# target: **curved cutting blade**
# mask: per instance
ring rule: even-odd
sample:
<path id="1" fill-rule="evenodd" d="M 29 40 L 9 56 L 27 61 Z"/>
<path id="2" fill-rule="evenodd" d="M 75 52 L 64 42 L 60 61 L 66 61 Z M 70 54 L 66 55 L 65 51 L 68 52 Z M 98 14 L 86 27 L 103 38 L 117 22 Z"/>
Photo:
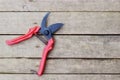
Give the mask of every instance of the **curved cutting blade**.
<path id="1" fill-rule="evenodd" d="M 60 29 L 63 25 L 63 23 L 57 23 L 50 25 L 49 28 L 52 33 L 53 33 Z"/>
<path id="2" fill-rule="evenodd" d="M 44 17 L 41 24 L 41 29 L 43 29 L 47 27 L 46 25 L 48 16 L 49 16 L 50 12 L 48 12 Z"/>

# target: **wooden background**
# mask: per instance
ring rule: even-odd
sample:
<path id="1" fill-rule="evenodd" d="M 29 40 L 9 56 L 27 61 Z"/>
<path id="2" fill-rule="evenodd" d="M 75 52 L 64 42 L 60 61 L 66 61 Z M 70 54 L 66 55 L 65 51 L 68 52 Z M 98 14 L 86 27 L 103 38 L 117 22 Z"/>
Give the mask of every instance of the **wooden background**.
<path id="1" fill-rule="evenodd" d="M 111 80 L 120 80 L 120 0 L 0 0 L 0 80 L 57 80 Z M 25 33 L 31 26 L 39 25 L 43 17 L 49 10 L 51 13 L 48 20 L 48 25 L 52 24 L 56 22 L 61 22 L 65 24 L 63 28 L 57 32 L 54 36 L 56 40 L 55 47 L 53 51 L 50 54 L 48 58 L 45 73 L 41 78 L 31 72 L 30 69 L 37 70 L 38 68 L 40 59 L 41 59 L 42 52 L 45 45 L 35 37 L 16 45 L 8 46 L 5 44 L 5 40 L 13 38 L 21 35 Z"/>

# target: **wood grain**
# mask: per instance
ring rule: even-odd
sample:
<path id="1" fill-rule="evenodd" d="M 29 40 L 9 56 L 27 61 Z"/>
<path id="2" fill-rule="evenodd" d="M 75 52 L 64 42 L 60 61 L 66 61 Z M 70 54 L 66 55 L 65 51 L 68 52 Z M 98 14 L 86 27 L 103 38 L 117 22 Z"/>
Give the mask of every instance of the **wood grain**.
<path id="1" fill-rule="evenodd" d="M 118 59 L 100 59 L 102 60 L 98 59 L 99 60 L 95 59 L 48 59 L 47 62 L 46 66 L 45 73 L 55 73 L 53 74 L 59 73 L 63 74 L 64 73 L 72 74 L 77 73 L 98 73 L 96 74 L 101 73 L 120 73 L 120 67 L 119 69 L 120 64 L 120 60 Z M 32 72 L 30 71 L 32 70 L 36 70 L 37 72 L 38 68 L 40 59 L 27 59 L 21 58 L 23 59 L 0 59 L 0 73 L 34 73 Z"/>
<path id="2" fill-rule="evenodd" d="M 11 79 L 18 80 L 120 80 L 120 52 L 120 36 L 114 35 L 115 34 L 120 34 L 120 0 L 55 0 L 0 0 L 0 80 L 13 80 Z M 11 46 L 6 45 L 5 40 L 11 39 L 25 33 L 31 26 L 40 25 L 41 21 L 43 17 L 49 10 L 51 13 L 48 20 L 48 25 L 59 22 L 64 23 L 63 28 L 58 31 L 54 36 L 56 40 L 54 50 L 49 54 L 46 66 L 45 73 L 41 78 L 31 72 L 30 70 L 34 70 L 37 71 L 41 57 L 43 49 L 45 45 L 35 37 L 28 40 L 15 45 Z M 103 34 L 111 34 L 109 35 L 101 35 Z"/>
<path id="3" fill-rule="evenodd" d="M 120 58 L 120 53 L 119 55 L 120 49 L 120 36 L 78 36 L 80 35 L 73 36 L 69 36 L 65 35 L 63 36 L 55 36 L 56 43 L 55 41 L 55 43 L 54 50 L 52 50 L 49 56 L 49 58 Z M 42 54 L 43 49 L 45 46 L 40 40 L 35 37 L 34 37 L 30 39 L 20 43 L 12 46 L 8 46 L 5 42 L 5 40 L 11 39 L 19 36 L 14 36 L 2 35 L 4 36 L 0 36 L 0 52 L 1 50 L 0 55 L 1 58 L 10 57 L 33 57 L 40 58 Z"/>
<path id="4" fill-rule="evenodd" d="M 74 80 L 72 79 L 79 80 L 119 80 L 120 78 L 120 76 L 118 75 L 44 75 L 41 77 L 36 76 L 38 75 L 28 74 L 0 74 L 0 79 L 3 80 L 13 80 L 11 79 L 18 80 Z"/>
<path id="5" fill-rule="evenodd" d="M 56 34 L 120 34 L 120 13 L 118 12 L 113 13 L 105 12 L 100 12 L 96 13 L 92 12 L 64 12 L 56 13 L 58 12 L 54 12 L 50 14 L 48 21 L 48 25 L 59 22 L 64 23 L 64 24 L 63 28 L 59 30 Z M 24 34 L 31 26 L 40 25 L 41 21 L 43 17 L 46 13 L 42 12 L 23 12 L 19 13 L 15 12 L 7 12 L 9 13 L 2 12 L 4 13 L 0 13 L 0 34 Z"/>
<path id="6" fill-rule="evenodd" d="M 0 11 L 120 11 L 120 0 L 56 0 L 58 1 L 52 0 L 0 0 Z"/>

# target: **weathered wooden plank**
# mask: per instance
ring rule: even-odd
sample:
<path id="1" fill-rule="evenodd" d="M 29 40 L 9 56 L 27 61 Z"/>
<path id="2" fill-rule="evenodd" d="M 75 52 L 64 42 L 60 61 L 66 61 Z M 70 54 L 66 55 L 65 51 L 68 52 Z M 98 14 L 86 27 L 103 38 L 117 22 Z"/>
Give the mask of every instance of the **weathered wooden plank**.
<path id="1" fill-rule="evenodd" d="M 44 75 L 40 77 L 36 76 L 38 75 L 28 74 L 0 74 L 0 79 L 3 80 L 13 80 L 11 79 L 18 80 L 75 80 L 73 79 L 78 80 L 119 80 L 120 79 L 120 75 Z"/>
<path id="2" fill-rule="evenodd" d="M 60 0 L 54 1 L 56 0 L 0 0 L 0 11 L 120 11 L 120 0 L 63 0 L 65 1 Z"/>
<path id="3" fill-rule="evenodd" d="M 120 53 L 119 55 L 120 49 L 120 36 L 78 36 L 69 36 L 66 35 L 62 36 L 55 36 L 56 41 L 54 50 L 50 53 L 49 57 L 52 58 L 120 58 Z M 4 58 L 5 57 L 37 57 L 37 58 L 41 57 L 43 49 L 45 45 L 35 37 L 32 38 L 19 44 L 14 45 L 12 46 L 8 46 L 5 42 L 5 40 L 11 39 L 16 37 L 18 36 L 10 36 L 6 35 L 4 36 L 0 36 L 0 57 Z"/>
<path id="4" fill-rule="evenodd" d="M 50 14 L 48 23 L 49 25 L 57 22 L 61 22 L 65 24 L 63 28 L 58 31 L 57 34 L 120 34 L 120 13 L 118 12 L 113 13 L 105 12 L 100 12 L 96 13 L 90 12 L 59 12 L 61 13 L 54 12 L 56 13 L 51 13 L 51 16 Z M 2 12 L 4 13 L 0 13 L 0 34 L 23 34 L 31 27 L 29 26 L 39 25 L 43 17 L 46 13 L 32 12 L 33 13 L 29 12 L 19 13 L 14 12 L 6 13 Z"/>
<path id="5" fill-rule="evenodd" d="M 92 59 L 87 59 L 89 60 L 85 59 L 48 59 L 47 62 L 46 66 L 45 73 L 73 73 L 71 74 L 76 73 L 120 73 L 120 60 L 118 59 L 100 59 L 102 60 L 98 59 L 99 60 L 95 59 L 96 60 Z M 24 59 L 0 59 L 0 73 L 34 73 L 32 72 L 30 71 L 32 70 L 36 70 L 36 71 L 38 70 L 39 62 L 41 60 L 37 59 L 26 59 L 22 58 Z"/>

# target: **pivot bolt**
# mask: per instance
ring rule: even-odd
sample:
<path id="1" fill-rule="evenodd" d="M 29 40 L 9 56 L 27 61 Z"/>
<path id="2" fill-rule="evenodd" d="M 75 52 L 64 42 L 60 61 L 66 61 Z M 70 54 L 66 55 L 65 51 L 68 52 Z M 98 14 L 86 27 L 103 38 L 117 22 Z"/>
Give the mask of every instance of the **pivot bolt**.
<path id="1" fill-rule="evenodd" d="M 49 33 L 48 29 L 47 31 L 46 29 L 44 32 L 45 35 L 48 35 Z"/>

